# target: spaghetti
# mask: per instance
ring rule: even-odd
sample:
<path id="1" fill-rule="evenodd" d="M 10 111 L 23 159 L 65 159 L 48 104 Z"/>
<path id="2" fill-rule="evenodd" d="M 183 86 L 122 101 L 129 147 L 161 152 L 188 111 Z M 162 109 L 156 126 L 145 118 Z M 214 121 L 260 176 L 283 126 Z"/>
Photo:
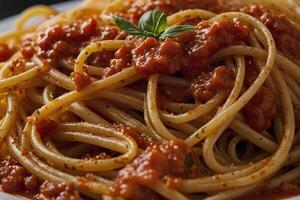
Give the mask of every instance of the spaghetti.
<path id="1" fill-rule="evenodd" d="M 254 190 L 261 194 L 265 190 L 270 192 L 262 198 L 272 197 L 272 192 L 277 195 L 286 196 L 299 194 L 300 162 L 300 27 L 299 1 L 275 1 L 247 0 L 243 1 L 201 0 L 160 0 L 112 1 L 86 0 L 76 8 L 60 13 L 46 6 L 36 6 L 24 11 L 16 23 L 13 30 L 0 36 L 0 112 L 1 116 L 0 131 L 1 156 L 0 171 L 2 190 L 12 193 L 26 192 L 34 195 L 33 199 L 83 199 L 87 198 L 111 200 L 116 199 L 175 199 L 179 200 L 194 199 L 216 200 L 252 197 Z M 32 23 L 32 18 L 41 17 L 40 23 Z"/>

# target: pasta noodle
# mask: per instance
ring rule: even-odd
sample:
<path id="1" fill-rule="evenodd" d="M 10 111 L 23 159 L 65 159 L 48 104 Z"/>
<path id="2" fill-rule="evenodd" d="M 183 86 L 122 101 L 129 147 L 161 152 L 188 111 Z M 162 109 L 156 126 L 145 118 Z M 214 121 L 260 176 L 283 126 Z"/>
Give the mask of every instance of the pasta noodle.
<path id="1" fill-rule="evenodd" d="M 24 11 L 18 19 L 12 31 L 0 34 L 0 137 L 1 153 L 0 174 L 2 189 L 6 192 L 16 193 L 25 192 L 33 194 L 32 199 L 83 199 L 87 198 L 108 200 L 127 199 L 145 200 L 152 199 L 203 199 L 207 200 L 255 198 L 267 199 L 263 191 L 269 191 L 270 200 L 274 194 L 284 197 L 300 194 L 299 178 L 300 146 L 300 55 L 298 50 L 300 46 L 300 2 L 289 0 L 245 0 L 241 1 L 205 0 L 128 0 L 85 0 L 78 6 L 60 13 L 48 6 L 35 6 Z M 40 22 L 32 24 L 32 19 L 38 17 Z"/>

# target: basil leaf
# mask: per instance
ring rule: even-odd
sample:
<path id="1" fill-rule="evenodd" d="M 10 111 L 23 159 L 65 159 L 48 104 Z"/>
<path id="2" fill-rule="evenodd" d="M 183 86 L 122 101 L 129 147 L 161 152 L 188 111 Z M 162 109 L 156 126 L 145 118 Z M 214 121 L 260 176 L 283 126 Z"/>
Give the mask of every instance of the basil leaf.
<path id="1" fill-rule="evenodd" d="M 193 26 L 187 25 L 175 25 L 167 28 L 167 16 L 161 10 L 157 9 L 154 10 L 150 11 L 149 11 L 144 14 L 141 18 L 138 26 L 135 25 L 131 22 L 130 21 L 120 17 L 116 16 L 112 17 L 118 27 L 122 29 L 125 32 L 131 35 L 137 36 L 142 38 L 153 37 L 159 40 L 163 40 L 168 37 L 174 37 L 178 35 L 183 32 L 188 31 L 193 29 Z"/>
<path id="2" fill-rule="evenodd" d="M 174 37 L 184 32 L 189 31 L 193 29 L 193 26 L 189 25 L 173 25 L 175 26 L 168 27 L 159 37 L 160 40 L 163 40 L 167 38 L 168 37 Z"/>
<path id="3" fill-rule="evenodd" d="M 150 33 L 155 36 L 159 35 L 161 33 L 166 29 L 167 25 L 167 17 L 161 10 L 157 9 L 150 11 L 145 13 L 141 18 L 139 22 L 139 28 L 143 31 L 149 33 Z"/>
<path id="4" fill-rule="evenodd" d="M 118 27 L 120 28 L 125 32 L 129 34 L 141 37 L 145 37 L 145 35 L 143 31 L 142 31 L 136 26 L 130 22 L 130 21 L 123 18 L 116 16 L 114 16 L 112 17 Z"/>

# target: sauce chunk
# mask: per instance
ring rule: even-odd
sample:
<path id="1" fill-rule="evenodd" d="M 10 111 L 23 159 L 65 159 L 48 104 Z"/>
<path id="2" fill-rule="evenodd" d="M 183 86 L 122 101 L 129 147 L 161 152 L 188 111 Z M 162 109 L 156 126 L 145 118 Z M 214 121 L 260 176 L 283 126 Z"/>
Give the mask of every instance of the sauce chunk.
<path id="1" fill-rule="evenodd" d="M 250 127 L 259 132 L 260 132 L 267 129 L 271 127 L 272 123 L 272 121 L 274 118 L 276 114 L 276 98 L 272 91 L 266 87 L 264 85 L 258 92 L 243 109 L 243 113 L 246 120 Z"/>
<path id="2" fill-rule="evenodd" d="M 119 172 L 114 185 L 111 191 L 114 196 L 119 196 L 125 199 L 149 199 L 144 197 L 150 193 L 142 186 L 150 186 L 152 185 L 161 178 L 168 176 L 175 177 L 181 177 L 179 178 L 187 177 L 192 174 L 190 170 L 192 168 L 188 168 L 186 164 L 186 157 L 192 153 L 191 148 L 186 145 L 184 141 L 178 140 L 153 145 L 149 147 L 138 156 L 132 163 L 128 165 Z"/>
<path id="3" fill-rule="evenodd" d="M 255 6 L 245 7 L 240 9 L 240 11 L 251 15 L 262 21 L 271 32 L 276 44 L 277 49 L 278 49 L 282 52 L 289 57 L 296 59 L 300 59 L 300 54 L 299 50 L 300 46 L 300 30 L 294 25 L 290 21 L 286 16 L 282 14 L 278 14 L 271 10 L 259 5 L 253 5 Z"/>
<path id="4" fill-rule="evenodd" d="M 221 66 L 208 73 L 203 73 L 191 82 L 191 90 L 195 100 L 196 99 L 199 102 L 205 103 L 220 91 L 224 90 L 228 90 L 232 89 L 234 82 L 234 76 L 233 72 L 227 67 L 225 66 Z"/>
<path id="5" fill-rule="evenodd" d="M 8 60 L 13 54 L 15 52 L 14 49 L 10 48 L 7 44 L 0 44 L 0 62 L 4 62 Z"/>
<path id="6" fill-rule="evenodd" d="M 7 156 L 7 157 L 0 161 L 0 170 L 1 186 L 4 191 L 10 193 L 24 193 L 22 192 L 31 193 L 36 192 L 38 188 L 38 184 L 37 177 L 33 175 L 30 175 L 27 170 L 23 167 L 11 156 Z"/>
<path id="7" fill-rule="evenodd" d="M 249 38 L 249 28 L 241 23 L 237 20 L 223 20 L 211 23 L 205 21 L 201 22 L 196 26 L 194 31 L 184 33 L 178 37 L 179 43 L 183 45 L 184 51 L 184 56 L 187 60 L 186 62 L 182 67 L 181 71 L 186 77 L 191 78 L 195 78 L 204 72 L 213 70 L 210 68 L 209 61 L 210 57 L 219 50 L 226 47 L 230 45 L 239 44 L 242 42 L 247 42 Z"/>
<path id="8" fill-rule="evenodd" d="M 148 38 L 133 50 L 133 65 L 138 72 L 148 75 L 160 73 L 158 74 L 173 74 L 178 71 L 179 71 L 182 57 L 181 58 L 182 52 L 181 45 L 173 40 L 169 38 L 162 42 L 150 37 Z"/>
<path id="9" fill-rule="evenodd" d="M 64 182 L 65 183 L 56 184 L 46 181 L 41 185 L 40 189 L 40 193 L 37 195 L 36 195 L 34 199 L 39 200 L 50 199 L 54 199 L 77 200 L 83 200 L 78 191 L 74 189 L 74 188 L 71 184 Z"/>

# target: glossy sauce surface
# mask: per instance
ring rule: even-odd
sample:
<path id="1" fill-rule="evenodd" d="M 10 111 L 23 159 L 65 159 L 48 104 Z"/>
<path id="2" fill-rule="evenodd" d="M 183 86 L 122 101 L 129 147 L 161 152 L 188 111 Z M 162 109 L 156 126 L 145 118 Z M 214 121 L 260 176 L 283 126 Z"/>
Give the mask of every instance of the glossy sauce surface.
<path id="1" fill-rule="evenodd" d="M 126 199 L 150 199 L 146 197 L 149 195 L 155 195 L 143 186 L 150 186 L 156 183 L 159 179 L 163 178 L 172 177 L 177 178 L 192 177 L 199 173 L 195 167 L 187 165 L 186 160 L 189 157 L 193 158 L 193 153 L 190 147 L 187 146 L 184 141 L 178 140 L 176 141 L 165 142 L 160 144 L 154 144 L 150 146 L 137 157 L 132 163 L 127 165 L 126 167 L 119 171 L 118 175 L 115 181 L 114 185 L 111 189 L 112 195 L 116 196 L 120 196 Z M 169 183 L 173 186 L 176 186 L 176 184 Z"/>

